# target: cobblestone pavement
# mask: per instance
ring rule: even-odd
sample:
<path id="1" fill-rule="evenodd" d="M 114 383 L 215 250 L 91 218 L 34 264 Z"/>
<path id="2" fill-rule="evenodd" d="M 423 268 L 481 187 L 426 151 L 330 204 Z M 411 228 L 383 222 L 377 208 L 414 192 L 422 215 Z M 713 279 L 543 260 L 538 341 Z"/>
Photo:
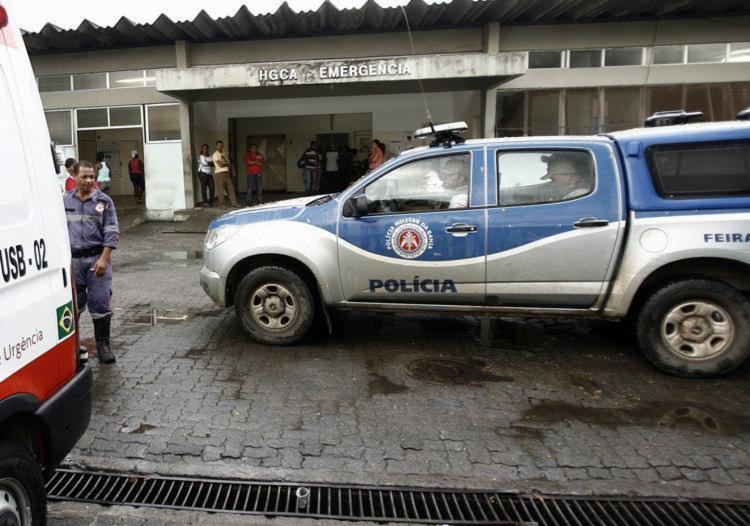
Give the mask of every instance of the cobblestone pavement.
<path id="1" fill-rule="evenodd" d="M 714 380 L 689 380 L 666 376 L 651 367 L 636 351 L 623 325 L 601 321 L 507 320 L 484 321 L 471 316 L 441 317 L 348 313 L 336 316 L 334 336 L 317 338 L 297 347 L 271 347 L 253 343 L 243 332 L 232 310 L 218 310 L 199 287 L 200 251 L 209 211 L 201 210 L 184 223 L 146 223 L 127 230 L 115 255 L 113 346 L 119 361 L 113 366 L 95 365 L 94 410 L 91 425 L 68 460 L 81 466 L 152 473 L 247 477 L 261 479 L 515 489 L 544 492 L 659 495 L 747 498 L 750 479 L 750 366 Z M 90 318 L 83 316 L 84 337 L 91 335 Z"/>

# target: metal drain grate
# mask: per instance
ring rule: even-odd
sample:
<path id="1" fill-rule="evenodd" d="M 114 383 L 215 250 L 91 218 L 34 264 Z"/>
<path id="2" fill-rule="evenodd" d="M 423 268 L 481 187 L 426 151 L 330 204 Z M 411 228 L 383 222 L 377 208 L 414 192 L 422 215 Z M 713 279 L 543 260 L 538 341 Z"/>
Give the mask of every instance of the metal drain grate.
<path id="1" fill-rule="evenodd" d="M 245 481 L 152 476 L 89 472 L 59 469 L 47 483 L 48 499 L 104 504 L 114 504 L 215 512 L 387 522 L 402 522 L 428 524 L 559 525 L 636 526 L 744 526 L 750 524 L 750 503 L 740 502 L 672 499 L 641 499 L 596 497 L 536 496 L 498 492 L 417 488 L 278 483 L 259 483 Z"/>

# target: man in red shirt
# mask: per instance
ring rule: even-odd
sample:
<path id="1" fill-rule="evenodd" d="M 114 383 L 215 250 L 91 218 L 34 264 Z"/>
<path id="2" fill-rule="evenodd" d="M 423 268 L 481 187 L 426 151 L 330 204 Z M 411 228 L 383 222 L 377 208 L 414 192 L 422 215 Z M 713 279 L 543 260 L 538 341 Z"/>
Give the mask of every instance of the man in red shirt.
<path id="1" fill-rule="evenodd" d="M 252 143 L 244 157 L 247 168 L 247 194 L 246 198 L 248 206 L 252 206 L 252 198 L 254 189 L 257 193 L 257 200 L 259 205 L 263 202 L 262 193 L 262 170 L 265 159 L 259 151 L 258 153 L 257 144 Z"/>

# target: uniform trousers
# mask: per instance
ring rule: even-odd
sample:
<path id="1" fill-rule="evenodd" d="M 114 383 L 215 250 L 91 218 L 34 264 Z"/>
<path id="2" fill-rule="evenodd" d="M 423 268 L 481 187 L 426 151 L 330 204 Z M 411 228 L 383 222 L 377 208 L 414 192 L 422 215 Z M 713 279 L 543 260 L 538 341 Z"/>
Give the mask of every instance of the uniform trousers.
<path id="1" fill-rule="evenodd" d="M 72 257 L 72 263 L 75 281 L 79 313 L 84 311 L 87 307 L 94 320 L 108 317 L 112 315 L 111 302 L 112 267 L 111 262 L 107 263 L 105 274 L 101 277 L 97 277 L 93 269 L 95 263 L 101 255 L 94 255 L 88 257 L 80 258 Z"/>

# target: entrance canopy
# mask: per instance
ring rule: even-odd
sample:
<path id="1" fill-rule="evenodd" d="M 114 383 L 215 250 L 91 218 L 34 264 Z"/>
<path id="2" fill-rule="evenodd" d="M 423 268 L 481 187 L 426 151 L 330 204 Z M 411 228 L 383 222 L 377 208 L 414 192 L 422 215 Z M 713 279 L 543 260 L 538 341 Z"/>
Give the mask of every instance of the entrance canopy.
<path id="1" fill-rule="evenodd" d="M 350 95 L 414 92 L 418 90 L 418 80 L 426 91 L 443 91 L 477 89 L 488 89 L 526 72 L 525 53 L 510 52 L 497 54 L 475 53 L 462 53 L 438 55 L 397 56 L 391 57 L 255 63 L 248 64 L 207 66 L 159 70 L 156 75 L 157 90 L 190 100 L 220 100 L 230 98 L 255 98 L 313 96 Z"/>

